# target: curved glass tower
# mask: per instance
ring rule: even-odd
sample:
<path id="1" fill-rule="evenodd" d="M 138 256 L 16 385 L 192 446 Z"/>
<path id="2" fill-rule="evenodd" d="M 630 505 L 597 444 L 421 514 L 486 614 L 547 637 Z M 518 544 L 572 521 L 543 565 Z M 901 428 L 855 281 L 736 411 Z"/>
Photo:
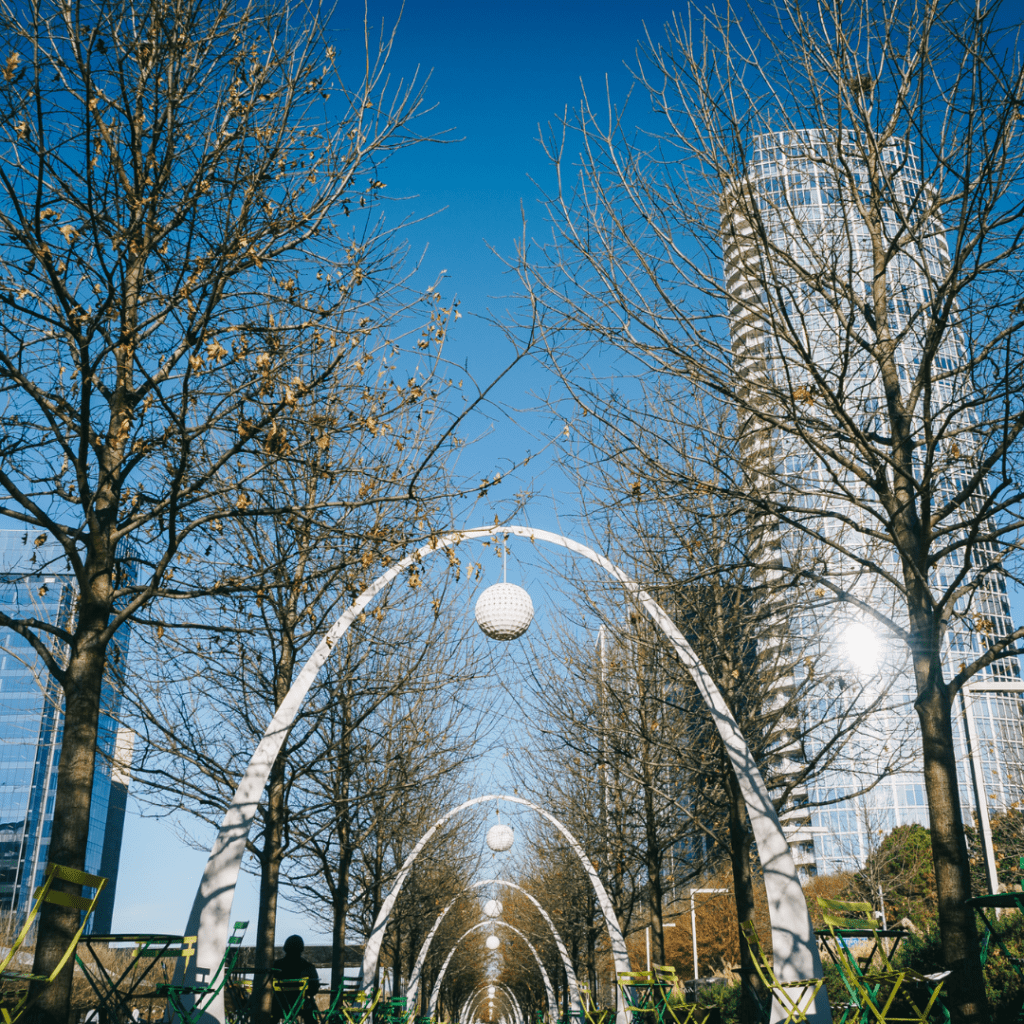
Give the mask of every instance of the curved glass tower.
<path id="1" fill-rule="evenodd" d="M 852 134 L 809 129 L 758 136 L 747 175 L 722 202 L 724 257 L 735 373 L 750 384 L 749 415 L 740 426 L 750 487 L 770 489 L 771 504 L 789 506 L 811 531 L 766 518 L 753 529 L 752 546 L 765 565 L 795 565 L 800 559 L 861 602 L 905 625 L 905 603 L 884 576 L 901 572 L 883 536 L 874 541 L 870 491 L 835 458 L 820 459 L 790 430 L 774 430 L 756 415 L 773 393 L 812 407 L 823 381 L 861 430 L 884 429 L 882 386 L 876 364 L 854 340 L 863 311 L 854 300 L 871 295 L 879 238 L 886 247 L 888 317 L 898 341 L 896 360 L 901 381 L 914 380 L 920 363 L 922 328 L 930 301 L 929 282 L 946 271 L 949 257 L 944 229 L 935 216 L 920 213 L 930 196 L 912 150 L 894 139 L 880 152 L 873 195 L 883 194 L 878 231 L 869 232 L 868 171 Z M 790 641 L 854 709 L 859 701 L 876 708 L 839 759 L 807 791 L 808 806 L 787 811 L 795 857 L 806 873 L 829 873 L 860 866 L 882 836 L 899 824 L 928 824 L 913 676 L 906 649 L 852 604 L 837 604 L 789 622 Z M 982 670 L 956 699 L 954 726 L 963 815 L 988 834 L 990 815 L 1024 801 L 1024 696 L 1018 658 L 1005 658 Z M 994 571 L 978 582 L 969 605 L 959 604 L 944 642 L 946 679 L 985 650 L 986 635 L 1006 635 L 1014 629 L 1004 579 Z M 950 404 L 953 431 L 966 448 L 971 443 L 970 382 L 955 333 L 936 359 L 934 400 Z M 962 567 L 956 549 L 936 568 L 934 584 L 940 592 Z M 771 337 L 786 330 L 788 344 L 802 348 L 802 359 L 781 359 Z M 938 480 L 938 497 L 954 495 L 954 480 Z M 976 557 L 996 559 L 992 548 L 979 547 Z M 830 739 L 812 730 L 810 746 Z M 806 710 L 813 723 L 816 708 L 813 699 Z"/>

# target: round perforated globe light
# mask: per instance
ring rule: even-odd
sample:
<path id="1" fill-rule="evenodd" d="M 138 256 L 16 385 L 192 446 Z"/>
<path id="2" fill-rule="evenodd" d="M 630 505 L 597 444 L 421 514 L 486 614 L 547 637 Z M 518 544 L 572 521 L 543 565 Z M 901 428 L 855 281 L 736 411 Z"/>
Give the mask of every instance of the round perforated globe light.
<path id="1" fill-rule="evenodd" d="M 475 608 L 475 617 L 480 628 L 489 638 L 505 641 L 513 640 L 523 635 L 530 626 L 534 613 L 532 601 L 527 591 L 517 585 L 506 583 L 498 583 L 488 588 L 480 595 Z"/>
<path id="2" fill-rule="evenodd" d="M 489 848 L 495 852 L 504 852 L 508 850 L 512 847 L 514 840 L 514 833 L 511 827 L 507 825 L 499 823 L 491 827 L 488 831 L 486 837 L 486 842 Z"/>
<path id="3" fill-rule="evenodd" d="M 490 935 L 486 940 L 485 946 L 491 950 L 496 950 L 500 945 L 500 939 L 494 935 Z"/>
<path id="4" fill-rule="evenodd" d="M 492 899 L 488 899 L 483 906 L 483 911 L 485 915 L 491 918 L 497 918 L 503 912 L 503 905 L 500 900 Z M 491 993 L 493 996 L 493 989 Z"/>

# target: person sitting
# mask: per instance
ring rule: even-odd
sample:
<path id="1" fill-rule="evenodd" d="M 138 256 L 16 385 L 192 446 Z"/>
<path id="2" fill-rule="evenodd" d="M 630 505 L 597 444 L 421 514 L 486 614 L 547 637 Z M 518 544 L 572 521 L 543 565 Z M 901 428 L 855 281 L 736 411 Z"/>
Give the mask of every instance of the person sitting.
<path id="1" fill-rule="evenodd" d="M 315 996 L 320 987 L 319 975 L 316 968 L 302 956 L 305 945 L 303 939 L 298 935 L 291 935 L 284 942 L 284 956 L 274 962 L 274 981 L 284 986 L 307 980 L 301 1013 L 304 1024 L 317 1024 L 317 1014 Z M 286 991 L 275 992 L 275 1020 L 279 1021 L 293 1010 L 295 1003 L 294 993 Z"/>

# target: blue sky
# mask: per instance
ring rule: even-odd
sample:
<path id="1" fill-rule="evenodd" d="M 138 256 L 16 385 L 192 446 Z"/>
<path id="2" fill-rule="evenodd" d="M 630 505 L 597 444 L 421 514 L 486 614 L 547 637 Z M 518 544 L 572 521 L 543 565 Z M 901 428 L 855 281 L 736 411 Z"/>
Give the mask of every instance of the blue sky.
<path id="1" fill-rule="evenodd" d="M 451 144 L 417 146 L 396 160 L 384 176 L 389 198 L 406 197 L 388 216 L 426 218 L 407 232 L 413 252 L 423 253 L 422 286 L 445 270 L 444 294 L 458 293 L 463 317 L 451 335 L 448 353 L 481 382 L 500 370 L 511 355 L 499 331 L 485 322 L 489 310 L 500 315 L 516 285 L 490 247 L 510 255 L 525 211 L 533 230 L 541 230 L 536 184 L 549 181 L 548 165 L 537 141 L 539 129 L 578 102 L 582 82 L 592 95 L 604 92 L 606 75 L 614 98 L 625 96 L 630 77 L 623 62 L 632 62 L 646 23 L 657 36 L 673 5 L 652 0 L 569 0 L 432 3 L 410 0 L 403 13 L 391 66 L 398 77 L 430 74 L 428 97 L 436 107 L 420 124 L 424 133 L 448 133 Z M 206 855 L 185 846 L 167 824 L 130 814 L 126 827 L 113 924 L 114 930 L 181 931 Z M 485 472 L 537 450 L 562 429 L 558 409 L 547 409 L 530 394 L 545 394 L 551 382 L 532 364 L 506 378 L 496 395 L 498 407 L 476 425 L 482 437 L 464 459 L 465 470 Z M 564 479 L 553 464 L 554 447 L 475 510 L 464 525 L 490 522 L 510 490 L 528 484 L 540 492 L 528 515 L 534 525 L 571 531 L 577 504 Z M 334 25 L 340 54 L 361 45 L 362 4 L 340 3 Z M 278 939 L 298 930 L 310 941 L 326 941 L 316 927 L 286 906 L 279 907 Z M 256 920 L 256 887 L 246 879 L 237 893 L 233 919 Z M 371 22 L 393 24 L 401 7 L 398 3 L 370 3 Z M 545 581 L 542 572 L 524 580 L 543 612 Z"/>

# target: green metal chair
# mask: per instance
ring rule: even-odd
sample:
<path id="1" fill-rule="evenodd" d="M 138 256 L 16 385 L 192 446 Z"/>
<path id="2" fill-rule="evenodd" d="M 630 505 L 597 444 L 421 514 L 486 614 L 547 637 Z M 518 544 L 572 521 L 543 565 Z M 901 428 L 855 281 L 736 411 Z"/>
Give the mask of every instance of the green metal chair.
<path id="1" fill-rule="evenodd" d="M 275 1010 L 275 1019 L 281 1024 L 295 1024 L 303 1013 L 309 981 L 307 977 L 291 979 L 272 978 L 273 999 Z"/>
<path id="2" fill-rule="evenodd" d="M 34 891 L 33 904 L 23 926 L 0 964 L 0 1016 L 5 1024 L 14 1024 L 60 973 L 74 954 L 87 922 L 108 879 L 78 870 L 51 863 L 46 868 L 44 883 Z M 80 925 L 56 967 L 48 976 L 17 970 L 13 966 L 44 902 L 79 910 L 81 915 Z M 95 890 L 91 897 L 69 894 L 51 887 L 56 879 Z"/>
<path id="3" fill-rule="evenodd" d="M 951 972 L 947 971 L 926 975 L 905 967 L 897 967 L 892 964 L 879 936 L 871 905 L 867 902 L 818 899 L 825 924 L 846 955 L 839 958 L 839 966 L 846 984 L 862 1011 L 862 1018 L 880 1024 L 927 1024 L 928 1018 L 937 1001 L 944 982 Z M 870 959 L 861 964 L 843 939 L 843 931 L 867 931 L 874 936 Z M 877 955 L 883 968 L 873 971 L 871 961 Z M 924 990 L 924 998 L 913 994 L 915 989 Z"/>
<path id="4" fill-rule="evenodd" d="M 740 922 L 740 931 L 747 944 L 753 964 L 763 984 L 779 1001 L 786 1013 L 785 1024 L 802 1024 L 807 1021 L 807 1014 L 813 1008 L 816 997 L 824 982 L 823 978 L 798 979 L 793 981 L 783 982 L 776 977 L 772 963 L 764 954 L 753 921 Z"/>
<path id="5" fill-rule="evenodd" d="M 385 1004 L 383 1018 L 386 1024 L 407 1024 L 412 1016 L 412 1011 L 408 1010 L 406 997 L 402 996 L 390 996 Z"/>
<path id="6" fill-rule="evenodd" d="M 157 995 L 166 996 L 171 1016 L 182 1024 L 196 1024 L 223 989 L 227 987 L 241 949 L 241 943 L 249 921 L 235 922 L 220 963 L 212 973 L 208 983 L 200 985 L 185 985 L 163 984 L 156 988 Z M 248 1002 L 238 1009 L 237 1020 L 244 1023 L 247 1019 Z"/>

